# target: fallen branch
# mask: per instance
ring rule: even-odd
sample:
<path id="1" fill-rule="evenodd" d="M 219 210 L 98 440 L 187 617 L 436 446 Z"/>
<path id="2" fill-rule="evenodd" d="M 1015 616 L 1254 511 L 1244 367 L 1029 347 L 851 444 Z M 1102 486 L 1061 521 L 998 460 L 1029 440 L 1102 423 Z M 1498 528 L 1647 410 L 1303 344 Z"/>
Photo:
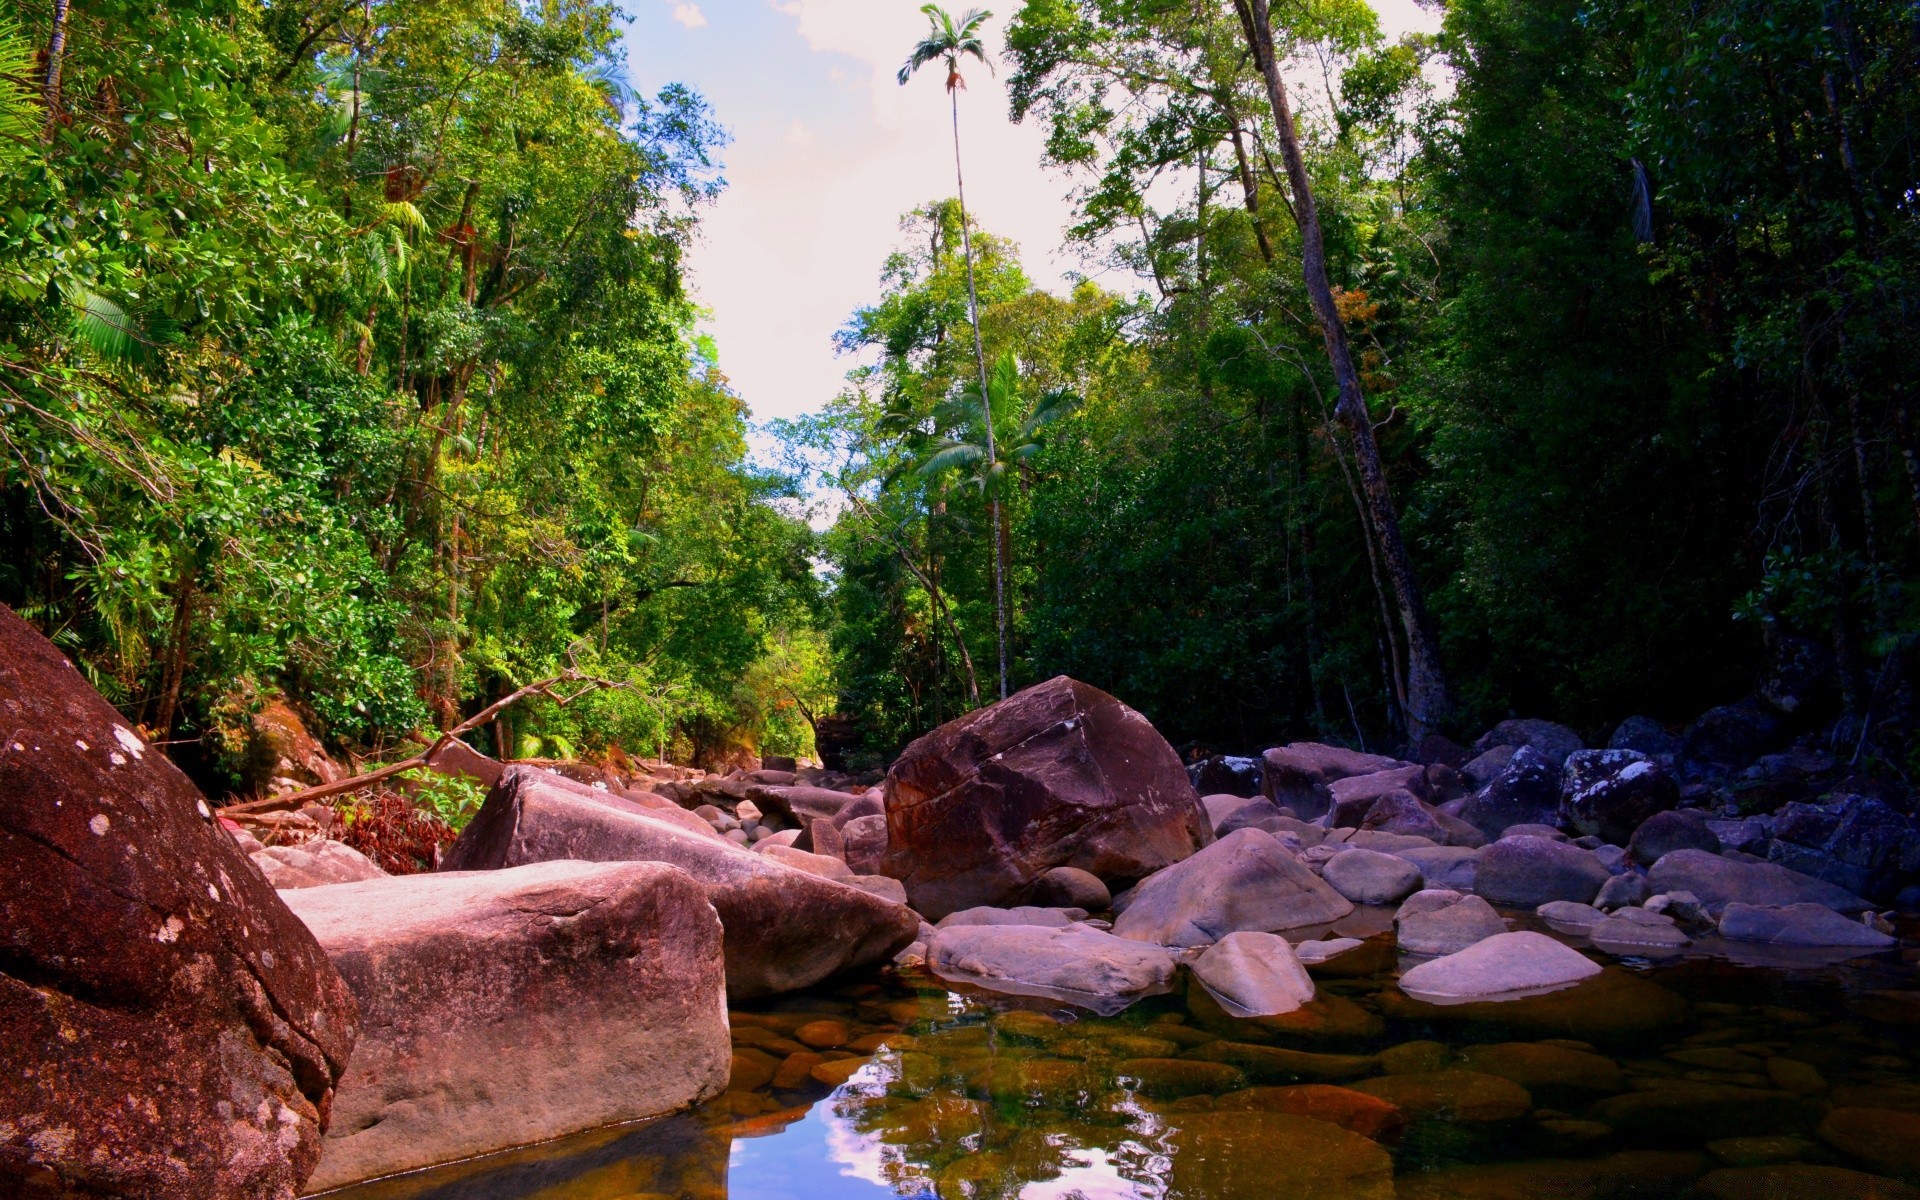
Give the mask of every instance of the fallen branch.
<path id="1" fill-rule="evenodd" d="M 589 694 L 600 691 L 627 688 L 630 684 L 589 676 L 570 666 L 561 673 L 521 687 L 440 735 L 427 749 L 411 757 L 364 774 L 219 810 L 223 814 L 241 815 L 299 807 L 303 804 L 362 789 L 411 770 L 429 766 L 429 761 L 464 734 L 490 722 L 502 712 L 520 701 L 536 695 L 551 699 L 558 707 L 565 707 Z M 568 694 L 560 690 L 563 685 L 577 682 L 582 685 Z"/>

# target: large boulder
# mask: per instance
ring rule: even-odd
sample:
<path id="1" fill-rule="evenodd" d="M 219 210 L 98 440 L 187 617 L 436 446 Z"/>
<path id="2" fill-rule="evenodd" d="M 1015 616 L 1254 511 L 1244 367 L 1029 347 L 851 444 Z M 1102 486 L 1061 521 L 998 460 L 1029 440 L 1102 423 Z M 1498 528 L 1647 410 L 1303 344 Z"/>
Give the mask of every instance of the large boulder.
<path id="1" fill-rule="evenodd" d="M 319 1159 L 321 1138 L 360 1023 L 355 1001 L 311 934 L 288 910 L 186 777 L 138 735 L 51 644 L 8 609 L 0 605 L 0 888 L 0 1146 L 0 1194 L 212 1200 L 217 1197 L 292 1197 Z"/>
<path id="2" fill-rule="evenodd" d="M 1261 762 L 1258 758 L 1216 755 L 1187 766 L 1188 777 L 1200 795 L 1229 794 L 1244 797 L 1252 797 L 1261 795 Z"/>
<path id="3" fill-rule="evenodd" d="M 1789 735 L 1785 723 L 1772 712 L 1751 701 L 1710 709 L 1688 727 L 1683 736 L 1682 757 L 1691 763 L 1724 769 L 1743 766 L 1783 745 Z"/>
<path id="4" fill-rule="evenodd" d="M 1328 811 L 1331 800 L 1331 785 L 1338 780 L 1402 768 L 1411 765 L 1396 759 L 1319 743 L 1301 742 L 1266 750 L 1262 756 L 1262 791 L 1267 798 L 1304 818 L 1316 817 Z"/>
<path id="5" fill-rule="evenodd" d="M 1420 888 L 1423 874 L 1415 863 L 1396 855 L 1360 848 L 1343 849 L 1326 862 L 1322 870 L 1323 879 L 1343 896 L 1354 904 L 1378 905 L 1398 902 Z"/>
<path id="6" fill-rule="evenodd" d="M 1897 939 L 1817 903 L 1799 903 L 1776 907 L 1762 907 L 1735 901 L 1727 904 L 1721 915 L 1718 928 L 1722 937 L 1730 941 L 1758 942 L 1776 945 L 1814 947 L 1857 947 L 1868 950 L 1884 949 L 1897 945 Z"/>
<path id="7" fill-rule="evenodd" d="M 1499 746 L 1532 747 L 1556 767 L 1563 764 L 1567 757 L 1585 747 L 1585 742 L 1578 733 L 1563 725 L 1539 719 L 1510 719 L 1501 722 L 1475 742 L 1474 750 L 1484 753 Z"/>
<path id="8" fill-rule="evenodd" d="M 1402 767 L 1334 780 L 1328 787 L 1332 808 L 1331 824 L 1336 827 L 1357 827 L 1376 800 L 1389 794 L 1407 792 L 1423 800 L 1428 797 L 1427 769 L 1419 764 Z"/>
<path id="9" fill-rule="evenodd" d="M 1055 927 L 1032 925 L 961 925 L 940 929 L 927 944 L 927 963 L 934 972 L 944 978 L 1010 994 L 1035 996 L 1070 1003 L 1104 1013 L 1116 1012 L 1144 996 L 1168 991 L 1178 963 L 1166 949 L 1122 938 L 1078 924 Z"/>
<path id="10" fill-rule="evenodd" d="M 1205 946 L 1235 931 L 1275 932 L 1332 922 L 1354 910 L 1352 904 L 1292 856 L 1273 836 L 1256 829 L 1242 829 L 1225 837 L 1194 856 L 1149 878 L 1135 888 L 1127 906 L 1114 921 L 1114 932 L 1121 937 L 1179 947 Z"/>
<path id="11" fill-rule="evenodd" d="M 1195 977 L 1229 1014 L 1239 1017 L 1275 1016 L 1295 1011 L 1315 997 L 1314 982 L 1288 942 L 1275 934 L 1243 931 L 1229 934 L 1203 952 L 1191 965 Z"/>
<path id="12" fill-rule="evenodd" d="M 726 1089 L 731 1060 L 720 921 L 698 882 L 664 864 L 555 861 L 500 870 L 393 877 L 289 892 L 288 903 L 319 939 L 363 1008 L 366 1030 L 343 1077 L 313 1188 L 331 1187 L 686 1108 Z"/>
<path id="13" fill-rule="evenodd" d="M 659 861 L 681 868 L 703 886 L 725 929 L 728 994 L 735 1001 L 809 986 L 840 972 L 882 963 L 915 939 L 919 920 L 907 907 L 661 820 L 647 808 L 531 768 L 510 767 L 478 813 L 443 859 L 443 871 L 499 869 L 562 859 L 596 862 Z"/>
<path id="14" fill-rule="evenodd" d="M 1597 836 L 1612 844 L 1625 845 L 1642 822 L 1656 813 L 1672 809 L 1679 803 L 1679 787 L 1665 769 L 1646 756 L 1630 749 L 1582 750 L 1567 757 L 1559 807 L 1560 823 L 1582 835 Z"/>
<path id="15" fill-rule="evenodd" d="M 1772 827 L 1774 840 L 1765 847 L 1767 859 L 1874 900 L 1891 901 L 1905 889 L 1920 881 L 1920 831 L 1913 820 L 1876 797 L 1843 793 L 1822 804 L 1790 803 L 1775 814 Z"/>
<path id="16" fill-rule="evenodd" d="M 1481 831 L 1468 822 L 1420 799 L 1407 790 L 1393 791 L 1375 800 L 1359 823 L 1362 831 L 1423 838 L 1437 845 L 1449 845 L 1473 848 L 1484 845 L 1488 839 Z"/>
<path id="17" fill-rule="evenodd" d="M 1704 815 L 1696 810 L 1674 809 L 1653 814 L 1634 831 L 1628 843 L 1629 856 L 1636 862 L 1649 866 L 1671 852 L 1682 849 L 1694 849 L 1717 854 L 1722 848 L 1721 842 Z"/>
<path id="18" fill-rule="evenodd" d="M 1590 904 L 1612 874 L 1591 852 L 1570 844 L 1541 837 L 1523 835 L 1504 838 L 1483 849 L 1476 868 L 1474 891 L 1491 902 L 1532 909 L 1550 901 L 1566 900 Z"/>
<path id="19" fill-rule="evenodd" d="M 1563 779 L 1562 767 L 1531 746 L 1514 749 L 1494 775 L 1459 805 L 1459 817 L 1474 826 L 1490 839 L 1497 839 L 1510 827 L 1519 824 L 1555 824 L 1559 818 L 1558 809 Z"/>
<path id="20" fill-rule="evenodd" d="M 942 726 L 910 744 L 888 773 L 885 788 L 889 835 L 884 872 L 903 881 L 912 905 L 932 920 L 963 907 L 1014 902 L 1050 867 L 1072 866 L 1095 874 L 1111 887 L 1123 886 L 1184 859 L 1213 840 L 1206 814 L 1174 751 L 1144 717 L 1097 688 L 1060 676 Z"/>
<path id="21" fill-rule="evenodd" d="M 1872 907 L 1857 896 L 1834 885 L 1769 862 L 1736 859 L 1699 850 L 1685 849 L 1669 853 L 1654 863 L 1649 872 L 1649 884 L 1655 893 L 1691 892 L 1717 917 L 1729 903 L 1739 902 L 1764 907 L 1782 907 L 1799 903 L 1816 903 L 1842 913 L 1857 913 Z"/>

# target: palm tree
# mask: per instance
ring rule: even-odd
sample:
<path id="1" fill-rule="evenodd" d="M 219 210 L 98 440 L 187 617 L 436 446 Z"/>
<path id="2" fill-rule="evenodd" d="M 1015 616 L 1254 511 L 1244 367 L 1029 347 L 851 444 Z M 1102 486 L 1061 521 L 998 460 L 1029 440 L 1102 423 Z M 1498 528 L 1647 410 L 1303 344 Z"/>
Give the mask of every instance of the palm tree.
<path id="1" fill-rule="evenodd" d="M 985 414 L 985 457 L 988 462 L 996 461 L 993 425 L 987 367 L 981 338 L 969 225 L 964 202 L 964 185 L 958 123 L 957 92 L 966 86 L 960 71 L 960 60 L 969 55 L 989 67 L 979 31 L 992 13 L 976 9 L 967 11 L 958 21 L 935 3 L 928 3 L 920 10 L 929 18 L 930 31 L 914 48 L 898 74 L 898 82 L 904 87 L 921 66 L 940 59 L 947 68 L 946 89 L 950 97 L 958 195 L 969 310 L 978 374 L 978 395 Z M 1008 634 L 1004 579 L 1005 568 L 1003 548 L 998 534 L 1000 521 L 998 493 L 989 491 L 990 517 L 995 530 L 993 570 L 999 666 L 999 696 L 1004 700 L 1009 692 Z"/>

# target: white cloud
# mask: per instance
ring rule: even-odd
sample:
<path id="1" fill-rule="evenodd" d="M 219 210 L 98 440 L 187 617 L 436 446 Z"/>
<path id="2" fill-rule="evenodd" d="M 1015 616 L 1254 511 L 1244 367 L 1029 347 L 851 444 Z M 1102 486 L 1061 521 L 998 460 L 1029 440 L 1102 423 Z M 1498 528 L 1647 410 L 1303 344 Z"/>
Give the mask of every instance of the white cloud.
<path id="1" fill-rule="evenodd" d="M 789 125 L 784 139 L 788 145 L 805 146 L 812 144 L 814 136 L 811 130 L 798 119 L 794 119 Z"/>
<path id="2" fill-rule="evenodd" d="M 689 29 L 701 28 L 708 24 L 707 18 L 697 5 L 689 0 L 668 0 L 673 6 L 672 16 L 675 21 Z"/>

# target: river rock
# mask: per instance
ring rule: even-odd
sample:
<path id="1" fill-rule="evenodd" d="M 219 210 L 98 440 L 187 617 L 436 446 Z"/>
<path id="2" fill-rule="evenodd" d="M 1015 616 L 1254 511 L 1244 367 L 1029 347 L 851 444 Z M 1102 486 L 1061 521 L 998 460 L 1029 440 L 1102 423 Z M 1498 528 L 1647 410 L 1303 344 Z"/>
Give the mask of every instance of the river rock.
<path id="1" fill-rule="evenodd" d="M 1215 755 L 1186 767 L 1191 784 L 1200 795 L 1227 794 L 1243 797 L 1255 797 L 1261 795 L 1261 761 L 1256 758 L 1225 755 Z"/>
<path id="2" fill-rule="evenodd" d="M 1288 942 L 1274 934 L 1242 931 L 1228 934 L 1204 952 L 1193 964 L 1194 975 L 1231 1015 L 1246 1017 L 1274 1016 L 1294 1011 L 1314 998 L 1315 985 Z"/>
<path id="3" fill-rule="evenodd" d="M 1872 1175 L 1836 1166 L 1801 1163 L 1785 1163 L 1771 1165 L 1717 1169 L 1704 1175 L 1693 1185 L 1697 1194 L 1707 1200 L 1920 1200 L 1920 1189 L 1877 1175 Z"/>
<path id="4" fill-rule="evenodd" d="M 1882 1171 L 1909 1176 L 1920 1174 L 1920 1113 L 1858 1107 L 1838 1107 L 1825 1117 L 1818 1128 L 1818 1137 L 1847 1156 Z"/>
<path id="5" fill-rule="evenodd" d="M 1034 906 L 1019 906 L 1003 909 L 990 906 L 981 906 L 949 914 L 936 923 L 935 929 L 986 926 L 1035 926 L 1055 928 L 1064 928 L 1084 919 L 1087 914 L 1084 910 Z"/>
<path id="6" fill-rule="evenodd" d="M 1391 852 L 1413 864 L 1419 869 L 1422 877 L 1422 887 L 1428 889 L 1448 889 L 1472 892 L 1480 849 L 1467 847 L 1444 846 L 1431 848 L 1415 847 Z"/>
<path id="7" fill-rule="evenodd" d="M 1525 1088 L 1508 1079 L 1472 1070 L 1447 1069 L 1417 1073 L 1391 1074 L 1351 1084 L 1352 1089 L 1385 1100 L 1411 1118 L 1471 1123 L 1509 1121 L 1525 1115 L 1532 1107 L 1532 1097 Z"/>
<path id="8" fill-rule="evenodd" d="M 1767 943 L 1775 945 L 1829 947 L 1859 947 L 1865 950 L 1885 949 L 1897 944 L 1897 939 L 1819 904 L 1801 903 L 1778 907 L 1762 907 L 1735 901 L 1726 905 L 1720 916 L 1719 932 L 1726 940 Z"/>
<path id="9" fill-rule="evenodd" d="M 1081 925 L 1062 927 L 1004 926 L 959 926 L 940 929 L 928 943 L 928 966 L 944 978 L 975 984 L 990 990 L 1055 999 L 1105 1013 L 1116 1012 L 1143 996 L 1168 990 L 1177 961 L 1163 948 L 1115 936 Z"/>
<path id="10" fill-rule="evenodd" d="M 1723 768 L 1743 766 L 1783 745 L 1788 734 L 1785 725 L 1778 716 L 1755 703 L 1743 703 L 1710 709 L 1685 731 L 1682 742 L 1682 757 L 1690 762 Z"/>
<path id="11" fill-rule="evenodd" d="M 1668 730 L 1666 726 L 1650 717 L 1634 716 L 1626 719 L 1617 726 L 1608 741 L 1608 748 L 1636 751 L 1663 765 L 1671 766 L 1683 747 L 1681 738 Z"/>
<path id="12" fill-rule="evenodd" d="M 702 887 L 678 869 L 655 863 L 594 863 L 542 862 L 503 870 L 395 877 L 288 892 L 288 903 L 320 940 L 363 1008 L 366 1029 L 343 1078 L 313 1188 L 331 1187 L 686 1108 L 726 1089 L 730 1060 L 721 924 Z"/>
<path id="13" fill-rule="evenodd" d="M 1394 1200 L 1393 1159 L 1380 1145 L 1339 1125 L 1282 1112 L 1236 1111 L 1184 1114 L 1168 1135 L 1170 1146 L 1166 1200 L 1273 1200 L 1277 1197 L 1324 1198 L 1328 1200 Z"/>
<path id="14" fill-rule="evenodd" d="M 1252 809 L 1256 820 L 1267 816 L 1278 817 L 1281 811 L 1269 801 L 1259 796 L 1248 797 L 1227 793 L 1202 794 L 1201 802 L 1210 826 L 1219 837 L 1224 834 L 1220 827 L 1222 823 L 1242 809 Z"/>
<path id="15" fill-rule="evenodd" d="M 1690 939 L 1676 927 L 1672 919 L 1637 908 L 1624 908 L 1591 925 L 1586 934 L 1596 947 L 1613 954 L 1654 955 L 1674 952 L 1690 944 Z"/>
<path id="16" fill-rule="evenodd" d="M 1566 758 L 1559 810 L 1561 824 L 1584 835 L 1594 835 L 1617 845 L 1626 845 L 1642 823 L 1656 813 L 1672 809 L 1679 803 L 1679 788 L 1670 775 L 1655 762 L 1633 750 L 1579 750 Z"/>
<path id="17" fill-rule="evenodd" d="M 300 1190 L 319 1157 L 321 1137 L 360 1024 L 357 1005 L 318 944 L 218 823 L 208 803 L 162 751 L 149 746 L 50 643 L 0 604 L 0 890 L 0 1150 L 0 1194 L 215 1200 L 238 1196 L 289 1197 Z"/>
<path id="18" fill-rule="evenodd" d="M 1688 809 L 1676 809 L 1652 814 L 1634 831 L 1628 845 L 1630 858 L 1643 865 L 1650 866 L 1664 856 L 1677 850 L 1694 849 L 1717 855 L 1722 850 L 1722 842 L 1701 812 Z"/>
<path id="19" fill-rule="evenodd" d="M 1554 900 L 1570 900 L 1581 903 L 1591 903 L 1612 874 L 1589 851 L 1537 836 L 1505 837 L 1482 850 L 1476 869 L 1475 893 L 1495 903 L 1530 908 Z"/>
<path id="20" fill-rule="evenodd" d="M 1297 816 L 1311 819 L 1327 812 L 1331 803 L 1331 785 L 1338 780 L 1402 768 L 1410 765 L 1399 760 L 1319 743 L 1302 742 L 1269 749 L 1262 756 L 1262 793 L 1277 805 L 1288 808 Z"/>
<path id="21" fill-rule="evenodd" d="M 1061 865 L 1087 870 L 1110 885 L 1125 886 L 1191 855 L 1213 839 L 1206 814 L 1175 752 L 1144 717 L 1097 688 L 1060 676 L 942 726 L 910 744 L 888 773 L 885 786 L 889 833 L 885 872 L 903 881 L 914 908 L 933 919 L 965 907 L 1014 901 L 1046 870 Z"/>
<path id="22" fill-rule="evenodd" d="M 1429 889 L 1417 893 L 1406 901 L 1395 915 L 1396 941 L 1401 950 L 1409 954 L 1430 955 L 1453 954 L 1487 938 L 1508 931 L 1504 919 L 1482 898 L 1449 890 Z"/>
<path id="23" fill-rule="evenodd" d="M 1650 898 L 1651 890 L 1644 876 L 1631 873 L 1616 874 L 1603 885 L 1594 902 L 1594 906 L 1604 911 L 1640 905 Z"/>
<path id="24" fill-rule="evenodd" d="M 1327 862 L 1322 872 L 1324 880 L 1343 896 L 1354 903 L 1375 905 L 1396 903 L 1420 888 L 1423 874 L 1415 864 L 1397 856 L 1361 848 L 1350 848 L 1337 854 Z"/>
<path id="25" fill-rule="evenodd" d="M 1778 908 L 1799 903 L 1816 903 L 1843 913 L 1863 912 L 1872 906 L 1841 888 L 1772 863 L 1738 860 L 1695 849 L 1684 849 L 1668 853 L 1655 862 L 1649 872 L 1649 883 L 1656 893 L 1686 891 L 1696 895 L 1716 916 L 1731 902 Z"/>
<path id="26" fill-rule="evenodd" d="M 1124 938 L 1182 947 L 1207 945 L 1234 931 L 1274 932 L 1331 922 L 1352 912 L 1353 905 L 1296 859 L 1270 834 L 1243 828 L 1187 859 L 1152 876 L 1137 886 L 1125 910 L 1115 920 L 1114 933 Z"/>
<path id="27" fill-rule="evenodd" d="M 1542 824 L 1551 827 L 1556 823 L 1563 778 L 1562 768 L 1533 747 L 1503 748 L 1505 758 L 1496 768 L 1487 763 L 1493 774 L 1459 805 L 1459 817 L 1481 831 L 1489 839 L 1499 839 L 1517 825 Z"/>
<path id="28" fill-rule="evenodd" d="M 740 849 L 657 820 L 647 809 L 527 767 L 511 767 L 443 860 L 444 870 L 495 869 L 555 860 L 664 862 L 683 869 L 704 887 L 724 926 L 729 997 L 739 1000 L 805 987 L 840 972 L 885 962 L 913 940 L 919 924 L 912 910 L 848 885 L 787 866 L 762 853 Z"/>
<path id="29" fill-rule="evenodd" d="M 1605 919 L 1606 915 L 1597 906 L 1568 901 L 1551 901 L 1536 908 L 1536 916 L 1555 928 L 1583 935 L 1596 924 Z"/>
<path id="30" fill-rule="evenodd" d="M 1539 719 L 1510 719 L 1501 722 L 1475 742 L 1474 749 L 1483 753 L 1498 746 L 1535 749 L 1555 766 L 1560 766 L 1572 754 L 1584 748 L 1585 743 L 1578 733 L 1563 725 Z"/>
<path id="31" fill-rule="evenodd" d="M 1591 1051 L 1575 1049 L 1568 1046 L 1534 1042 L 1511 1042 L 1470 1046 L 1459 1052 L 1462 1064 L 1472 1070 L 1508 1079 L 1534 1092 L 1583 1098 L 1620 1092 L 1627 1086 L 1624 1074 L 1613 1060 Z"/>
<path id="32" fill-rule="evenodd" d="M 1410 764 L 1405 766 L 1334 780 L 1328 785 L 1332 808 L 1332 824 L 1339 826 L 1357 825 L 1374 801 L 1395 791 L 1405 791 L 1425 800 L 1428 791 L 1425 766 Z"/>
<path id="33" fill-rule="evenodd" d="M 1418 965 L 1402 975 L 1398 986 L 1410 995 L 1443 999 L 1483 998 L 1565 986 L 1601 973 L 1601 967 L 1578 952 L 1543 934 L 1521 931 L 1494 935 L 1456 953 Z"/>
<path id="34" fill-rule="evenodd" d="M 1866 897 L 1890 902 L 1920 875 L 1920 832 L 1912 818 L 1873 796 L 1838 794 L 1823 804 L 1790 803 L 1775 815 L 1772 831 L 1774 840 L 1765 845 L 1765 856 L 1775 862 Z"/>
<path id="35" fill-rule="evenodd" d="M 275 889 L 299 888 L 377 878 L 386 875 L 372 860 L 345 844 L 331 839 L 316 839 L 297 845 L 264 847 L 250 856 Z"/>
<path id="36" fill-rule="evenodd" d="M 1375 800 L 1360 822 L 1362 832 L 1372 831 L 1424 838 L 1434 843 L 1474 848 L 1485 844 L 1485 836 L 1471 824 L 1424 801 L 1407 791 L 1401 790 L 1389 793 Z"/>
<path id="37" fill-rule="evenodd" d="M 1092 913 L 1104 912 L 1108 907 L 1111 899 L 1109 889 L 1097 876 L 1074 867 L 1057 867 L 1044 872 L 1035 882 L 1028 898 L 1034 905 L 1080 909 Z"/>
<path id="38" fill-rule="evenodd" d="M 1213 1109 L 1220 1112 L 1243 1111 L 1280 1112 L 1327 1122 L 1380 1142 L 1391 1143 L 1397 1140 L 1407 1124 L 1406 1117 L 1398 1108 L 1381 1098 L 1336 1085 L 1315 1083 L 1289 1086 L 1265 1086 L 1242 1089 L 1217 1098 Z"/>
<path id="39" fill-rule="evenodd" d="M 887 823 L 884 814 L 872 814 L 854 818 L 841 827 L 842 848 L 848 866 L 859 875 L 871 875 L 880 873 L 887 844 Z"/>

